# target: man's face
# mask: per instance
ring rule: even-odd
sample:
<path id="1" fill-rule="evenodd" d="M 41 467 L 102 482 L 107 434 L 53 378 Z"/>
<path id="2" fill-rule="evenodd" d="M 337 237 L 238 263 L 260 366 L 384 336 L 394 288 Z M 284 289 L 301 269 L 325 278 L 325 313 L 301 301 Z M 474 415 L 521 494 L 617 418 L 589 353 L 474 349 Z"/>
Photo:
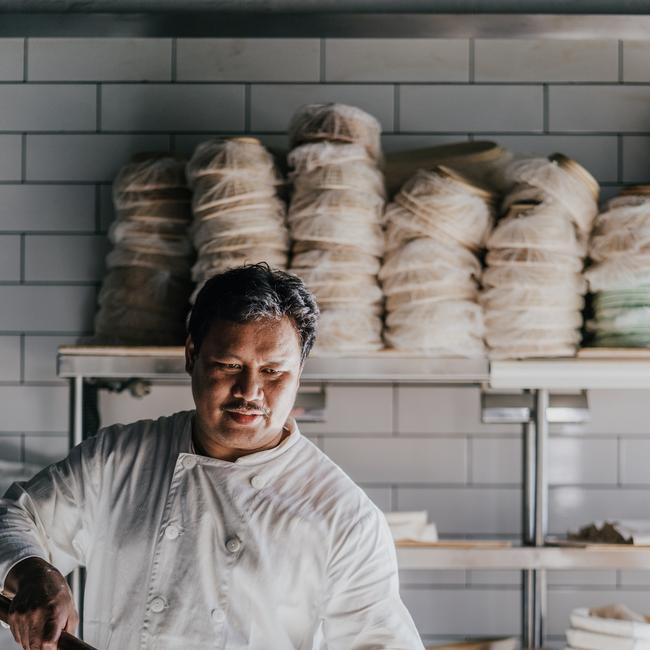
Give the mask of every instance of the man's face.
<path id="1" fill-rule="evenodd" d="M 302 368 L 300 336 L 287 316 L 279 320 L 271 319 L 241 323 L 223 320 L 215 321 L 207 333 L 197 355 L 189 336 L 186 345 L 186 367 L 192 378 L 192 388 L 196 409 L 196 425 L 205 442 L 229 449 L 247 451 L 261 449 L 280 434 L 294 404 Z"/>

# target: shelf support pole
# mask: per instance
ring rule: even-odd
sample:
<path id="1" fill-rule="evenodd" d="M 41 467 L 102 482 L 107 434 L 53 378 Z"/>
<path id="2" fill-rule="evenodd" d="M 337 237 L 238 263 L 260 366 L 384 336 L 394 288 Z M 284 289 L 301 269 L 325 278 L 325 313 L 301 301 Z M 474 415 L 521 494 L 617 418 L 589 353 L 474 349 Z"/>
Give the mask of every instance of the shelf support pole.
<path id="1" fill-rule="evenodd" d="M 81 443 L 84 439 L 84 389 L 85 383 L 83 375 L 78 375 L 70 378 L 70 428 L 69 447 L 71 449 Z M 85 584 L 85 570 L 82 568 L 77 568 L 68 576 L 68 581 L 72 591 L 76 609 L 79 615 L 79 630 L 77 635 L 82 639 L 83 619 L 83 599 Z"/>

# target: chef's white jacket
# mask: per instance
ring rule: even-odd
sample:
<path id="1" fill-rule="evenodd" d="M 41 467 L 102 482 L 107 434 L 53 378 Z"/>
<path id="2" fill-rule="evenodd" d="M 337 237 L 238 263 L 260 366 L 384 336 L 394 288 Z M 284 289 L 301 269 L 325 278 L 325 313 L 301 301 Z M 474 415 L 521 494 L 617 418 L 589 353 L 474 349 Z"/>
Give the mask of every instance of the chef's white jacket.
<path id="1" fill-rule="evenodd" d="M 84 614 L 84 638 L 100 650 L 278 650 L 326 648 L 330 650 L 423 650 L 423 645 L 412 620 L 399 596 L 395 548 L 383 515 L 356 484 L 291 424 L 291 433 L 279 446 L 229 462 L 195 454 L 191 436 L 193 410 L 158 419 L 108 427 L 75 448 L 66 459 L 43 470 L 29 482 L 12 484 L 0 504 L 0 577 L 3 581 L 14 564 L 30 556 L 45 558 L 65 574 L 81 564 L 87 568 Z"/>

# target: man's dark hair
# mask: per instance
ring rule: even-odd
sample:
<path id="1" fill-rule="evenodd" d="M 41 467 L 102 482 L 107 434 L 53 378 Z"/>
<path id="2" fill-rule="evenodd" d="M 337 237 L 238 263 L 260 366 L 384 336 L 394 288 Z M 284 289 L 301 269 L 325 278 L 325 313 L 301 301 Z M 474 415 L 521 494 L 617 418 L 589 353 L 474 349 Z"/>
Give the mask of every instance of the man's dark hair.
<path id="1" fill-rule="evenodd" d="M 301 360 L 304 361 L 314 344 L 319 316 L 319 309 L 312 294 L 298 277 L 281 271 L 271 269 L 265 262 L 237 267 L 215 276 L 208 280 L 197 296 L 188 321 L 188 332 L 198 352 L 213 322 L 220 319 L 236 322 L 248 322 L 266 318 L 279 319 L 285 316 L 289 317 L 296 329 L 301 341 Z"/>

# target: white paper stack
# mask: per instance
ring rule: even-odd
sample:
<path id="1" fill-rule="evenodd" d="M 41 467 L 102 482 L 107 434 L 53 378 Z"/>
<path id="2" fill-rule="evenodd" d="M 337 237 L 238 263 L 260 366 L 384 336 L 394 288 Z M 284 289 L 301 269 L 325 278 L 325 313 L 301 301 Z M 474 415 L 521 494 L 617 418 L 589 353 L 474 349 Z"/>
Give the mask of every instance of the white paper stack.
<path id="1" fill-rule="evenodd" d="M 590 610 L 585 608 L 576 609 L 570 614 L 571 629 L 567 630 L 567 650 L 650 650 L 650 626 L 645 618 L 622 605 L 614 605 L 603 608 Z"/>
<path id="2" fill-rule="evenodd" d="M 417 351 L 444 356 L 478 357 L 484 354 L 484 327 L 481 309 L 477 301 L 481 267 L 478 254 L 492 225 L 494 195 L 444 166 L 439 166 L 430 171 L 420 170 L 405 184 L 385 211 L 386 253 L 380 276 L 386 300 L 386 328 L 383 336 L 390 347 L 402 350 Z"/>
<path id="3" fill-rule="evenodd" d="M 122 168 L 113 184 L 113 197 L 116 210 L 116 219 L 109 229 L 109 239 L 115 245 L 107 257 L 107 273 L 98 297 L 99 307 L 95 320 L 95 332 L 94 343 L 143 345 L 179 345 L 185 340 L 184 318 L 188 308 L 188 299 L 191 288 L 190 269 L 193 252 L 187 231 L 191 220 L 190 194 L 185 177 L 185 161 L 166 156 L 136 160 Z"/>
<path id="4" fill-rule="evenodd" d="M 197 284 L 192 301 L 209 278 L 228 269 L 245 264 L 266 262 L 273 268 L 286 269 L 289 245 L 285 214 L 285 204 L 277 197 L 277 188 L 282 183 L 272 156 L 256 138 L 239 137 L 228 139 L 213 139 L 199 144 L 187 166 L 187 176 L 193 191 L 192 207 L 194 215 L 191 232 L 194 245 L 199 256 L 192 270 L 192 278 Z"/>
<path id="5" fill-rule="evenodd" d="M 484 310 L 487 342 L 492 359 L 574 355 L 581 338 L 582 314 L 586 284 L 581 273 L 592 223 L 597 212 L 598 184 L 583 168 L 573 161 L 559 154 L 547 158 L 518 160 L 507 167 L 506 174 L 513 186 L 502 205 L 504 214 L 487 241 L 487 266 L 482 279 L 483 289 L 480 300 Z"/>
<path id="6" fill-rule="evenodd" d="M 620 196 L 608 202 L 605 211 L 597 217 L 589 249 L 592 265 L 585 273 L 593 294 L 594 319 L 587 323 L 587 329 L 594 333 L 593 345 L 610 347 L 650 347 L 650 186 L 626 188 Z"/>
<path id="7" fill-rule="evenodd" d="M 381 218 L 385 201 L 384 178 L 378 166 L 380 155 L 380 125 L 373 117 L 354 107 L 336 104 L 305 106 L 296 113 L 289 128 L 292 150 L 288 156 L 293 192 L 288 213 L 288 222 L 293 244 L 290 270 L 301 278 L 315 295 L 321 311 L 316 349 L 320 353 L 360 352 L 377 350 L 382 347 L 381 332 L 382 294 L 377 277 L 384 246 Z"/>

